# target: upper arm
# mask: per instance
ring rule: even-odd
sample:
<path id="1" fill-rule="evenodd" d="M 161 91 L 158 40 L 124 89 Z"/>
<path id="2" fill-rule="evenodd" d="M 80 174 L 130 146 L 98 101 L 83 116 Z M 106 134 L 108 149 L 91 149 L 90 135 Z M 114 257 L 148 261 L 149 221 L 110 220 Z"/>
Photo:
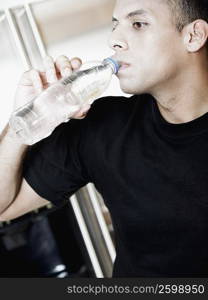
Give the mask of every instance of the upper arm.
<path id="1" fill-rule="evenodd" d="M 14 200 L 3 212 L 0 216 L 0 221 L 5 221 L 13 219 L 25 214 L 28 212 L 41 207 L 44 206 L 50 202 L 39 196 L 30 186 L 24 178 L 23 178 L 21 186 L 18 194 Z"/>

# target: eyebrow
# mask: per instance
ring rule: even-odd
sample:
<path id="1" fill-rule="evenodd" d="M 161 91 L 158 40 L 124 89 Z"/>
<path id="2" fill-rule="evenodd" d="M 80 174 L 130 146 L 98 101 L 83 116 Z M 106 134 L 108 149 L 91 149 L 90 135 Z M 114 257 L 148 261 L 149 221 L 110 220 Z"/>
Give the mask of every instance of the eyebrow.
<path id="1" fill-rule="evenodd" d="M 138 9 L 140 10 L 136 10 L 129 13 L 126 17 L 127 19 L 138 15 L 144 15 L 148 14 L 148 12 L 142 9 Z M 117 22 L 118 20 L 118 18 L 117 20 L 114 16 L 112 19 L 113 22 Z"/>

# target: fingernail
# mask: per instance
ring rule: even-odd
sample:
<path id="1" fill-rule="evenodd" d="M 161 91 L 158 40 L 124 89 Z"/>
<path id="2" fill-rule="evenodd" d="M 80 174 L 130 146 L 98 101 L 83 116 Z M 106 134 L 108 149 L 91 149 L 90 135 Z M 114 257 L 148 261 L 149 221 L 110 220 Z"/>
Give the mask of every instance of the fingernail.
<path id="1" fill-rule="evenodd" d="M 79 68 L 81 66 L 81 62 L 77 59 L 73 59 L 71 62 L 72 67 L 75 69 Z"/>
<path id="2" fill-rule="evenodd" d="M 63 76 L 66 77 L 71 75 L 72 74 L 72 70 L 71 69 L 67 67 L 67 69 L 66 67 L 63 71 Z"/>

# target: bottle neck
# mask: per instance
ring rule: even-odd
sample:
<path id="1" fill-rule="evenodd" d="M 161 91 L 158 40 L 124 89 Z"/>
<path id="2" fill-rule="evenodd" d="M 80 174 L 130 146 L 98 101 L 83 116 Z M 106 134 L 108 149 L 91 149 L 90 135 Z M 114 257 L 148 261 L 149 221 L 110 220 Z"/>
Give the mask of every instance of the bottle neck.
<path id="1" fill-rule="evenodd" d="M 107 62 L 106 67 L 108 67 L 112 72 L 112 74 L 115 74 L 115 69 L 113 65 L 114 64 L 108 63 Z"/>
<path id="2" fill-rule="evenodd" d="M 120 67 L 120 64 L 115 60 L 110 57 L 107 58 L 103 60 L 103 64 L 106 65 L 110 66 L 111 69 L 113 74 L 117 74 L 118 71 Z"/>

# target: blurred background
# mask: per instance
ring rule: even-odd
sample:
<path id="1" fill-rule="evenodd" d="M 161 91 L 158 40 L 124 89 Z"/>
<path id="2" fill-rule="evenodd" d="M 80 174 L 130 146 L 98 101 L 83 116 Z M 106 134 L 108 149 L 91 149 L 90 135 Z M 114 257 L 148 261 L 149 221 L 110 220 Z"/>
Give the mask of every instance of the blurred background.
<path id="1" fill-rule="evenodd" d="M 111 277 L 113 264 L 115 257 L 114 232 L 109 212 L 101 196 L 91 183 L 70 198 L 67 205 L 58 209 L 50 205 L 8 222 L 0 222 L 0 277 Z M 108 39 L 111 29 L 112 14 L 115 0 L 51 0 L 37 1 L 4 0 L 0 1 L 0 80 L 1 84 L 0 119 L 0 132 L 7 123 L 12 110 L 15 90 L 22 73 L 32 67 L 42 71 L 42 58 L 47 54 L 51 55 L 54 59 L 63 54 L 71 58 L 77 56 L 84 61 L 100 60 L 113 54 L 112 50 L 108 46 Z M 122 95 L 118 81 L 115 77 L 104 95 Z"/>

